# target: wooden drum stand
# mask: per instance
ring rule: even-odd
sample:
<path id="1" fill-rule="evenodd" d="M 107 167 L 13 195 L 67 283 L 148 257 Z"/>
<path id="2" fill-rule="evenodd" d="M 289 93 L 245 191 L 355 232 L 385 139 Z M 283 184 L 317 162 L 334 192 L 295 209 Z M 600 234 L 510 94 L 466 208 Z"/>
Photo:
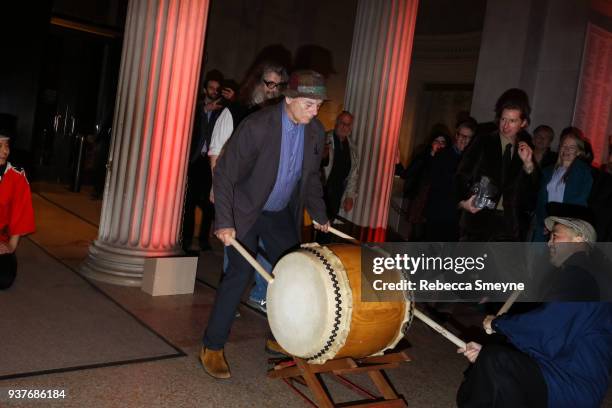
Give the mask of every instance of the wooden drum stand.
<path id="1" fill-rule="evenodd" d="M 357 359 L 349 357 L 329 360 L 322 364 L 309 364 L 303 359 L 296 357 L 289 357 L 285 359 L 270 359 L 274 364 L 274 368 L 268 372 L 268 378 L 281 378 L 311 406 L 326 408 L 342 406 L 363 407 L 407 407 L 406 402 L 395 392 L 382 370 L 399 367 L 400 362 L 412 361 L 403 351 L 379 356 L 374 356 Z M 337 404 L 334 403 L 321 379 L 321 374 L 329 374 L 331 378 L 353 390 L 368 399 Z M 413 315 L 460 348 L 466 349 L 466 343 L 435 322 L 416 308 Z M 345 378 L 343 374 L 357 374 L 366 372 L 382 396 L 376 396 Z M 231 243 L 270 285 L 273 281 L 273 277 L 262 268 L 258 263 L 235 239 L 231 239 Z M 506 302 L 499 311 L 498 315 L 505 313 L 519 296 L 521 291 L 516 291 Z M 295 386 L 296 383 L 309 388 L 315 397 L 315 403 Z M 358 244 L 357 240 L 331 227 L 329 232 Z"/>
<path id="2" fill-rule="evenodd" d="M 395 391 L 384 374 L 382 370 L 399 367 L 400 362 L 406 362 L 411 360 L 403 351 L 384 355 L 355 359 L 349 357 L 329 360 L 322 364 L 309 364 L 303 359 L 295 357 L 283 360 L 270 360 L 276 364 L 273 369 L 268 372 L 268 378 L 280 378 L 286 383 L 311 406 L 328 408 L 341 406 L 362 407 L 382 407 L 386 408 L 407 407 L 406 403 Z M 321 378 L 321 374 L 328 374 L 330 378 L 349 388 L 366 399 L 338 404 L 334 403 Z M 366 372 L 382 396 L 377 396 L 345 378 L 344 374 L 357 374 Z M 314 396 L 314 401 L 309 398 L 297 387 L 295 383 L 308 387 Z"/>

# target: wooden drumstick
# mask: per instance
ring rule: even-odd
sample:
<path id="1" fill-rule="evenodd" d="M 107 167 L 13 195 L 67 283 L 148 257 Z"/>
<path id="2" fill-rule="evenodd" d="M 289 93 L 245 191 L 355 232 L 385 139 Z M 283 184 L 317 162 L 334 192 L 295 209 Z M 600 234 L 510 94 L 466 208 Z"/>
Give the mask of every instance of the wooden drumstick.
<path id="1" fill-rule="evenodd" d="M 268 284 L 272 284 L 274 280 L 271 274 L 266 271 L 237 240 L 233 238 L 230 238 L 230 243 L 261 276 L 266 280 Z"/>
<path id="2" fill-rule="evenodd" d="M 519 290 L 515 290 L 506 301 L 499 310 L 495 316 L 499 316 L 508 312 L 508 311 L 521 293 L 523 292 Z M 490 329 L 485 329 L 486 334 L 492 334 L 494 330 Z"/>
<path id="3" fill-rule="evenodd" d="M 361 244 L 359 243 L 361 242 L 351 236 L 340 231 L 336 229 L 330 225 L 328 229 L 328 232 L 333 234 L 339 237 L 353 242 L 357 244 Z M 314 225 L 322 225 L 317 222 L 313 220 Z"/>
<path id="4" fill-rule="evenodd" d="M 466 343 L 437 323 L 417 309 L 415 308 L 414 312 L 414 316 L 416 317 L 427 325 L 450 341 L 457 346 L 464 349 L 466 348 Z"/>
<path id="5" fill-rule="evenodd" d="M 508 311 L 521 293 L 523 291 L 517 290 L 515 290 L 506 301 L 499 310 L 497 314 L 497 316 L 499 316 L 508 312 Z"/>

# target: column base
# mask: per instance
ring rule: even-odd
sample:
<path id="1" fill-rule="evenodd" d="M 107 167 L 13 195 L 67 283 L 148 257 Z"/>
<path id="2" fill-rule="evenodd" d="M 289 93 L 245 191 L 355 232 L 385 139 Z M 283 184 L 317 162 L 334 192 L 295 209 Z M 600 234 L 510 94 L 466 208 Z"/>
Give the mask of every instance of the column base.
<path id="1" fill-rule="evenodd" d="M 182 251 L 178 246 L 174 249 L 170 250 L 149 250 L 140 248 L 130 249 L 123 247 L 116 247 L 96 240 L 89 248 L 89 253 L 87 258 L 79 268 L 79 272 L 87 278 L 107 283 L 124 286 L 140 287 L 142 283 L 145 259 L 153 257 L 168 257 L 180 255 Z"/>

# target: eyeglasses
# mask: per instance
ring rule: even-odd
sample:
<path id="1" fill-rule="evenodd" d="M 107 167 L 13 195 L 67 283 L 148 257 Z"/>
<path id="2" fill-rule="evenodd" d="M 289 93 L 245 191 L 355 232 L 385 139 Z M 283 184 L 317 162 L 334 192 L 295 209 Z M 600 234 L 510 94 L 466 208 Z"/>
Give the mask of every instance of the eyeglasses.
<path id="1" fill-rule="evenodd" d="M 286 83 L 284 82 L 280 82 L 268 81 L 264 79 L 262 79 L 262 81 L 267 88 L 271 90 L 273 90 L 277 88 L 281 89 L 285 87 L 286 85 Z"/>
<path id="2" fill-rule="evenodd" d="M 578 150 L 577 146 L 570 146 L 564 145 L 559 148 L 562 150 L 566 150 L 570 152 L 576 152 Z"/>
<path id="3" fill-rule="evenodd" d="M 461 132 L 456 132 L 456 135 L 457 139 L 462 139 L 471 140 L 472 136 L 473 135 L 468 135 L 460 133 Z"/>

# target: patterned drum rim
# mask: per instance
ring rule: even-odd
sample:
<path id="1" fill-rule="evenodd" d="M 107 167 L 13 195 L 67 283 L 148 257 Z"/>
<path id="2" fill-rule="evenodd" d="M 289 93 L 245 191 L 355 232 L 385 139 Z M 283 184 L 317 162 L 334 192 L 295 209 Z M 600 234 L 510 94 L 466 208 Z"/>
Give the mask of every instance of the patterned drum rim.
<path id="1" fill-rule="evenodd" d="M 343 264 L 339 258 L 329 249 L 316 243 L 310 243 L 301 245 L 301 250 L 311 254 L 321 263 L 327 273 L 327 277 L 333 288 L 334 297 L 333 302 L 334 322 L 330 334 L 324 342 L 324 346 L 317 352 L 309 356 L 303 356 L 309 363 L 316 364 L 321 364 L 328 360 L 333 358 L 345 344 L 350 332 L 350 326 L 352 314 L 352 307 L 353 303 L 352 292 L 346 271 Z"/>

